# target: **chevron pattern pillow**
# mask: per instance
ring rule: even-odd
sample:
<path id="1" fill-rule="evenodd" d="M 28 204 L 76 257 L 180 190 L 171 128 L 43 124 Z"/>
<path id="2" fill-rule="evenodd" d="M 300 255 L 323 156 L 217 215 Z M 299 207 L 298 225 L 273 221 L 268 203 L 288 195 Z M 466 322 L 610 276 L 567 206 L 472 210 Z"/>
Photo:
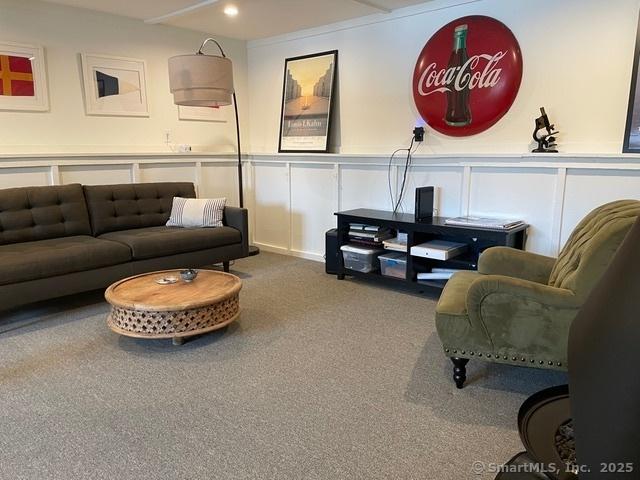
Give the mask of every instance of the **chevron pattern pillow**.
<path id="1" fill-rule="evenodd" d="M 226 202 L 226 198 L 209 199 L 196 199 L 190 198 L 174 197 L 170 217 L 166 224 L 167 226 L 191 228 L 214 227 L 223 226 L 223 213 Z"/>

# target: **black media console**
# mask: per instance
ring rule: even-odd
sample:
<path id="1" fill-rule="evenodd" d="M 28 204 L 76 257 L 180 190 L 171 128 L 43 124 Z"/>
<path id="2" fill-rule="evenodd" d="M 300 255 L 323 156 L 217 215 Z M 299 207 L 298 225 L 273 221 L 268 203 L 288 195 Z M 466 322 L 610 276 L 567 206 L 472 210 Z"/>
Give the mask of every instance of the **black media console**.
<path id="1" fill-rule="evenodd" d="M 345 275 L 374 279 L 397 285 L 401 284 L 422 291 L 429 287 L 443 289 L 444 282 L 431 280 L 417 281 L 416 277 L 419 272 L 429 272 L 435 267 L 469 270 L 476 270 L 480 253 L 491 246 L 505 246 L 521 249 L 525 249 L 528 225 L 524 224 L 509 230 L 499 230 L 461 227 L 446 225 L 444 217 L 435 217 L 431 220 L 416 221 L 413 214 L 404 214 L 385 211 L 365 209 L 356 209 L 336 213 L 337 223 L 338 251 L 342 245 L 349 244 L 348 232 L 350 222 L 384 227 L 408 233 L 408 250 L 413 246 L 435 239 L 466 243 L 468 247 L 466 253 L 447 260 L 438 260 L 411 256 L 407 252 L 407 274 L 405 279 L 383 276 L 379 272 L 363 273 L 345 268 L 341 254 L 338 255 L 338 279 L 344 279 Z"/>

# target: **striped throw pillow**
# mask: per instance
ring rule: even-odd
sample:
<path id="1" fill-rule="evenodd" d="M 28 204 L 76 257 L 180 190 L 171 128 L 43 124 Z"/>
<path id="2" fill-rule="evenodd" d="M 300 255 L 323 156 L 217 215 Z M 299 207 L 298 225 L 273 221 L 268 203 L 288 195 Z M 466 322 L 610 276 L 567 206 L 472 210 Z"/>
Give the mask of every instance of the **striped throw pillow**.
<path id="1" fill-rule="evenodd" d="M 174 197 L 170 217 L 166 224 L 167 226 L 193 228 L 200 227 L 214 227 L 223 226 L 223 213 L 226 202 L 226 198 L 209 199 L 196 199 L 190 198 Z"/>

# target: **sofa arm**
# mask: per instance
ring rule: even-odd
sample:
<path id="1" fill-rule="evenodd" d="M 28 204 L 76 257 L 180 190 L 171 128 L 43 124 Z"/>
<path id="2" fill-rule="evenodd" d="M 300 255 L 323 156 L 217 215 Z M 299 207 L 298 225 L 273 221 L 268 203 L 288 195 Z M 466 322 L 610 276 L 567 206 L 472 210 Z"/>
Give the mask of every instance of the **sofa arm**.
<path id="1" fill-rule="evenodd" d="M 500 275 L 522 279 L 543 284 L 547 284 L 556 259 L 551 257 L 536 254 L 508 247 L 493 247 L 484 251 L 479 258 L 478 267 L 479 273 L 487 275 Z"/>
<path id="2" fill-rule="evenodd" d="M 520 361 L 523 357 L 527 363 L 534 361 L 537 366 L 543 365 L 566 369 L 567 350 L 569 329 L 573 320 L 578 313 L 581 301 L 572 291 L 553 287 L 525 280 L 496 275 L 481 276 L 471 284 L 467 298 L 469 320 L 474 330 L 483 334 L 491 346 L 489 353 L 512 361 L 515 356 Z"/>
<path id="3" fill-rule="evenodd" d="M 225 226 L 228 226 L 241 231 L 243 256 L 248 256 L 249 252 L 249 239 L 248 216 L 248 210 L 244 208 L 226 206 L 224 210 L 223 222 Z"/>

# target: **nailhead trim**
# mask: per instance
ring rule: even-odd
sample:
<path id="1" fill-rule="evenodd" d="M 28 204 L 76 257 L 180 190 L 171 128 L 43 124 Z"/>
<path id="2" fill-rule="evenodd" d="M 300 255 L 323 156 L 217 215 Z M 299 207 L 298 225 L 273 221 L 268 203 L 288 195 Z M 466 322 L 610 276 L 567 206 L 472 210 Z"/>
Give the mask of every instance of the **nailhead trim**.
<path id="1" fill-rule="evenodd" d="M 488 353 L 484 354 L 481 352 L 468 351 L 468 355 L 471 356 L 483 357 L 484 356 L 488 359 L 494 358 L 498 361 L 501 357 L 504 360 L 509 360 L 509 357 L 505 355 L 501 356 L 497 354 Z M 532 364 L 539 363 L 539 365 L 544 365 L 545 361 L 543 360 L 528 359 L 524 356 L 519 358 L 520 362 L 527 362 L 527 360 Z M 548 366 L 554 366 L 554 364 L 558 367 L 562 367 L 562 363 L 560 362 L 547 361 Z M 448 353 L 452 352 L 453 354 L 457 354 L 459 350 L 455 349 L 451 350 L 450 348 L 446 348 L 444 352 Z M 510 361 L 517 362 L 518 360 L 518 356 L 512 356 Z M 460 354 L 465 355 L 467 354 L 466 350 L 460 350 Z"/>

